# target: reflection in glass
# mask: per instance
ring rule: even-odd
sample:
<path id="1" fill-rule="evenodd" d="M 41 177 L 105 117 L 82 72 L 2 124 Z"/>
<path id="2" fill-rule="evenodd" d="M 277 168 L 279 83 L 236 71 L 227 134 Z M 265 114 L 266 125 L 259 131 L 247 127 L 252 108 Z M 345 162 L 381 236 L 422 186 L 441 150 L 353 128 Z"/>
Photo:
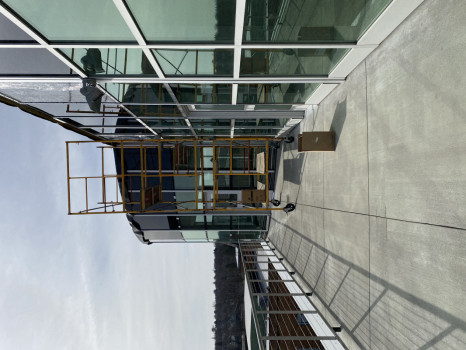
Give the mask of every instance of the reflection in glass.
<path id="1" fill-rule="evenodd" d="M 158 62 L 165 74 L 169 76 L 180 75 L 207 75 L 230 76 L 233 74 L 233 50 L 153 50 Z"/>
<path id="2" fill-rule="evenodd" d="M 344 49 L 280 49 L 272 50 L 242 50 L 241 66 L 240 71 L 240 76 L 258 76 L 262 75 L 279 76 L 293 76 L 310 75 L 325 76 L 329 74 L 342 58 L 350 50 Z"/>
<path id="3" fill-rule="evenodd" d="M 174 103 L 168 92 L 163 86 L 163 84 L 137 84 L 115 83 L 106 83 L 105 88 L 120 101 L 124 103 L 128 103 L 134 105 L 141 105 L 150 103 L 154 104 L 159 103 Z"/>
<path id="4" fill-rule="evenodd" d="M 0 74 L 70 74 L 70 68 L 49 52 L 48 50 L 40 48 L 0 48 Z"/>
<path id="5" fill-rule="evenodd" d="M 24 103 L 45 102 L 81 102 L 86 103 L 86 98 L 78 91 L 82 88 L 82 83 L 31 83 L 21 82 L 19 83 L 0 83 L 0 93 L 4 94 Z"/>
<path id="6" fill-rule="evenodd" d="M 263 104 L 265 105 L 256 105 L 254 109 L 257 110 L 278 110 L 285 111 L 289 110 L 294 106 L 292 105 L 269 105 Z"/>
<path id="7" fill-rule="evenodd" d="M 232 1 L 207 0 L 187 1 L 143 0 L 127 0 L 128 5 L 132 13 L 135 17 L 146 39 L 150 41 L 200 41 L 233 42 L 234 38 L 234 30 L 236 2 Z"/>
<path id="8" fill-rule="evenodd" d="M 230 120 L 224 119 L 205 119 L 201 120 L 191 119 L 191 123 L 194 128 L 200 128 L 219 127 L 223 127 L 228 128 L 231 124 Z"/>
<path id="9" fill-rule="evenodd" d="M 206 231 L 184 230 L 183 232 L 182 230 L 183 237 L 187 242 L 198 241 L 207 241 L 207 238 Z"/>
<path id="10" fill-rule="evenodd" d="M 232 85 L 224 84 L 170 84 L 171 87 L 177 98 L 179 102 L 184 103 L 191 103 L 196 104 L 205 103 L 209 104 L 216 103 L 231 103 L 231 93 Z"/>
<path id="11" fill-rule="evenodd" d="M 124 20 L 115 6 L 112 0 L 62 0 L 58 1 L 52 0 L 24 0 L 20 1 L 10 0 L 4 0 L 8 5 L 49 40 L 116 40 L 135 41 L 135 40 Z"/>
<path id="12" fill-rule="evenodd" d="M 248 42 L 333 42 L 356 42 L 379 15 L 393 0 L 378 0 L 374 1 L 356 0 L 329 0 L 325 1 L 315 0 L 296 0 L 292 1 L 274 0 L 265 1 L 259 0 L 247 0 L 243 36 L 243 41 Z"/>
<path id="13" fill-rule="evenodd" d="M 277 119 L 279 118 L 275 119 L 236 119 L 235 122 L 235 128 L 249 127 L 253 128 L 258 126 L 263 127 L 277 127 L 282 128 L 286 123 L 289 119 L 287 118 L 283 118 Z"/>
<path id="14" fill-rule="evenodd" d="M 192 216 L 179 216 L 179 222 L 182 229 L 183 230 L 265 230 L 266 224 L 266 216 L 240 215 L 242 216 L 227 216 L 223 215 L 219 216 L 215 215 L 194 215 Z M 192 235 L 194 235 L 200 239 L 199 231 Z M 206 238 L 204 231 L 204 239 Z M 189 231 L 182 231 L 184 233 Z"/>
<path id="15" fill-rule="evenodd" d="M 278 131 L 282 128 L 278 129 L 262 129 L 246 128 L 236 129 L 235 127 L 235 135 L 238 136 L 255 135 L 270 136 L 274 136 L 278 134 Z"/>
<path id="16" fill-rule="evenodd" d="M 320 84 L 298 83 L 292 83 L 288 84 L 238 84 L 238 93 L 237 104 L 249 104 L 276 103 L 295 104 L 304 103 L 311 95 Z"/>
<path id="17" fill-rule="evenodd" d="M 64 48 L 62 51 L 89 75 L 102 74 L 114 75 L 127 74 L 136 74 L 155 75 L 155 72 L 141 49 L 106 48 L 91 48 L 87 49 L 83 48 Z"/>
<path id="18" fill-rule="evenodd" d="M 244 106 L 232 105 L 195 105 L 196 110 L 223 110 L 227 111 L 232 110 L 244 110 Z"/>
<path id="19" fill-rule="evenodd" d="M 170 136 L 178 135 L 189 136 L 187 137 L 192 136 L 192 133 L 190 129 L 186 125 L 186 128 L 182 129 L 179 128 L 175 129 L 160 129 L 154 128 L 157 133 L 163 136 L 169 137 Z"/>
<path id="20" fill-rule="evenodd" d="M 231 129 L 223 129 L 203 128 L 196 128 L 195 131 L 198 135 L 207 136 L 208 136 L 229 137 Z"/>
<path id="21" fill-rule="evenodd" d="M 96 83 L 95 79 L 89 78 L 85 78 L 87 79 L 83 79 L 83 85 L 81 89 L 80 88 L 80 93 L 85 97 L 89 107 L 93 112 L 99 113 L 100 111 L 101 103 L 104 93 L 96 87 Z"/>
<path id="22" fill-rule="evenodd" d="M 32 38 L 2 14 L 0 14 L 0 41 L 8 40 L 21 41 L 36 42 Z"/>

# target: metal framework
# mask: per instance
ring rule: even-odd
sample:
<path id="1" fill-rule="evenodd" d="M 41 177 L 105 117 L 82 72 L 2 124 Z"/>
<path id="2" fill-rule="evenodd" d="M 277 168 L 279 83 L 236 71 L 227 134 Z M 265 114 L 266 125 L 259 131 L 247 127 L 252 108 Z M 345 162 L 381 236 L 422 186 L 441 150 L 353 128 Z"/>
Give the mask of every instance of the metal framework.
<path id="1" fill-rule="evenodd" d="M 32 82 L 37 83 L 50 82 L 77 82 L 88 76 L 73 60 L 62 53 L 59 49 L 72 48 L 106 48 L 141 49 L 157 76 L 153 78 L 124 76 L 94 76 L 101 85 L 102 91 L 116 103 L 122 103 L 102 86 L 106 83 L 162 83 L 172 100 L 172 104 L 178 108 L 193 136 L 198 137 L 190 121 L 190 114 L 183 104 L 178 100 L 169 84 L 173 83 L 200 84 L 230 84 L 232 92 L 231 97 L 231 104 L 236 106 L 238 95 L 238 84 L 267 84 L 315 82 L 321 84 L 302 106 L 311 106 L 319 104 L 336 86 L 345 80 L 346 76 L 374 50 L 423 0 L 393 0 L 385 10 L 374 22 L 357 42 L 337 43 L 333 42 L 305 43 L 286 43 L 271 41 L 265 44 L 242 42 L 246 9 L 246 0 L 236 0 L 236 13 L 234 39 L 233 43 L 199 42 L 201 43 L 181 42 L 150 43 L 144 36 L 130 9 L 124 0 L 112 0 L 136 40 L 137 44 L 120 41 L 102 42 L 92 42 L 76 40 L 72 42 L 55 42 L 48 39 L 7 5 L 0 1 L 0 12 L 4 15 L 36 41 L 0 42 L 0 48 L 42 48 L 47 50 L 76 73 L 79 77 L 65 76 L 24 76 L 16 75 L 0 76 L 0 82 Z M 348 49 L 349 51 L 327 76 L 300 76 L 272 77 L 262 76 L 254 78 L 248 77 L 240 77 L 241 50 L 282 50 L 284 49 Z M 228 49 L 234 51 L 233 72 L 232 77 L 166 77 L 152 49 L 210 50 L 214 49 Z M 130 110 L 124 105 L 119 106 L 156 137 L 158 136 L 154 129 L 144 122 L 141 117 Z M 285 135 L 296 123 L 291 123 L 277 135 Z M 236 125 L 232 122 L 230 128 L 230 137 L 235 137 Z M 282 111 L 283 118 L 288 118 L 287 111 Z M 289 1 L 284 1 L 282 6 L 288 6 Z M 105 139 L 107 135 L 100 135 Z"/>
<path id="2" fill-rule="evenodd" d="M 323 318 L 312 302 L 309 293 L 304 292 L 273 251 L 266 243 L 262 242 L 240 242 L 239 247 L 245 278 L 245 298 L 250 298 L 250 310 L 246 309 L 245 320 L 250 320 L 250 324 L 246 324 L 246 328 L 249 335 L 248 341 L 254 342 L 253 336 L 257 336 L 257 342 L 261 350 L 296 349 L 313 349 L 342 350 L 346 349 L 334 330 Z"/>
<path id="3" fill-rule="evenodd" d="M 221 212 L 232 214 L 236 212 L 247 213 L 267 213 L 271 210 L 283 210 L 283 208 L 272 206 L 269 190 L 269 174 L 274 173 L 269 166 L 270 150 L 277 139 L 264 137 L 253 138 L 218 138 L 210 140 L 189 139 L 127 140 L 110 140 L 102 144 L 97 141 L 66 141 L 68 200 L 68 211 L 69 215 L 120 213 L 180 213 L 187 212 L 198 213 Z M 71 145 L 96 144 L 101 154 L 101 163 L 98 175 L 86 176 L 76 176 L 70 173 L 72 167 L 70 153 Z M 250 176 L 256 179 L 258 190 L 263 197 L 260 203 L 238 198 L 234 200 L 221 198 L 221 194 L 227 194 L 233 192 L 220 187 L 219 179 L 226 176 L 230 178 Z M 105 150 L 111 151 L 119 165 L 119 173 L 107 174 L 105 170 Z M 178 190 L 171 186 L 167 187 L 165 179 L 173 180 L 184 177 L 194 185 L 188 190 Z M 192 199 L 184 201 L 177 201 L 175 195 L 168 198 L 164 194 L 179 192 L 192 192 Z M 84 199 L 80 202 L 85 208 L 78 210 L 72 210 L 72 195 L 84 194 Z M 125 165 L 130 151 L 132 160 L 137 159 L 137 169 L 130 169 Z M 98 196 L 88 188 L 91 182 L 98 183 L 102 193 Z M 211 157 L 212 166 L 208 168 L 204 163 L 206 148 L 210 151 L 207 157 Z M 90 193 L 97 199 L 97 203 L 90 203 Z M 167 160 L 171 164 L 169 170 L 163 165 Z M 234 161 L 241 163 L 241 169 L 234 165 Z M 151 163 L 150 156 L 157 160 Z M 212 186 L 207 185 L 207 181 L 212 181 Z M 212 198 L 207 198 L 208 192 Z"/>

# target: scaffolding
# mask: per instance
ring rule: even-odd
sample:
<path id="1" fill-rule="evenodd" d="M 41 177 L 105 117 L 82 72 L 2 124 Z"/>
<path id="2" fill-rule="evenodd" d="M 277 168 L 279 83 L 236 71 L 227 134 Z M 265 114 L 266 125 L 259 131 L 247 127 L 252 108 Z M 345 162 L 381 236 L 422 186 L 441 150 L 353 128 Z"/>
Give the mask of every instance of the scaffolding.
<path id="1" fill-rule="evenodd" d="M 111 140 L 100 143 L 96 141 L 66 141 L 68 200 L 68 211 L 70 215 L 119 213 L 178 213 L 187 212 L 203 214 L 214 212 L 236 213 L 241 212 L 251 214 L 276 210 L 290 211 L 290 203 L 284 208 L 280 208 L 280 201 L 273 198 L 273 192 L 269 189 L 274 171 L 270 169 L 271 158 L 271 149 L 277 146 L 277 138 L 253 138 L 181 139 L 129 140 Z M 81 144 L 96 144 L 96 148 L 100 150 L 100 171 L 95 176 L 75 176 L 70 173 L 70 146 Z M 115 158 L 116 172 L 111 174 L 106 173 L 105 158 L 106 150 L 110 150 Z M 101 194 L 96 195 L 96 190 L 90 190 L 89 183 L 98 181 Z M 226 182 L 244 186 L 233 190 L 225 187 Z M 189 183 L 188 189 L 175 188 L 175 183 Z M 176 194 L 184 191 L 185 200 L 176 200 Z M 73 193 L 81 195 L 81 200 L 72 201 Z M 82 207 L 78 210 L 72 210 L 72 202 Z M 90 194 L 99 200 L 90 201 Z"/>

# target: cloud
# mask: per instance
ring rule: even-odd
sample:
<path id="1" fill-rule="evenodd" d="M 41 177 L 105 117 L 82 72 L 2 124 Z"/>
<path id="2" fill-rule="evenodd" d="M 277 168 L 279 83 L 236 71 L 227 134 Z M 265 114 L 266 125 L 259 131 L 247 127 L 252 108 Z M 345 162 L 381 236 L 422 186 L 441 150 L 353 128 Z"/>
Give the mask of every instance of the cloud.
<path id="1" fill-rule="evenodd" d="M 0 346 L 1 350 L 20 349 L 185 349 L 208 349 L 214 347 L 210 329 L 213 323 L 213 245 L 160 245 L 144 246 L 137 241 L 123 215 L 67 216 L 65 139 L 77 139 L 76 135 L 55 125 L 25 114 L 16 109 L 0 105 L 0 128 L 6 131 L 1 146 L 7 152 L 0 152 L 0 162 L 8 165 L 0 170 L 0 182 L 3 186 L 0 208 L 2 213 L 0 245 Z M 87 168 L 89 154 L 82 154 L 77 158 L 80 167 Z"/>

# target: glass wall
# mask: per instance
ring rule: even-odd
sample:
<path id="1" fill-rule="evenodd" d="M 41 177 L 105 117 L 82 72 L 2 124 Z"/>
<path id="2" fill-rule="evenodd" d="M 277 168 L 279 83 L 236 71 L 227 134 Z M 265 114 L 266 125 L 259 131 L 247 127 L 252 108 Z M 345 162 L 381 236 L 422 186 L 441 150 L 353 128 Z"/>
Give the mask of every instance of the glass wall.
<path id="1" fill-rule="evenodd" d="M 240 104 L 284 103 L 289 104 L 301 104 L 306 102 L 306 101 L 320 84 L 300 83 L 280 84 L 238 84 L 238 94 L 237 103 Z"/>
<path id="2" fill-rule="evenodd" d="M 65 54 L 88 75 L 125 75 L 123 74 L 133 75 L 150 74 L 155 75 L 155 72 L 141 49 L 105 48 L 63 48 L 62 51 Z"/>
<path id="3" fill-rule="evenodd" d="M 242 54 L 240 72 L 240 76 L 259 76 L 263 75 L 276 76 L 327 76 L 340 61 L 350 50 L 344 49 L 265 49 L 263 50 L 242 50 Z"/>
<path id="4" fill-rule="evenodd" d="M 153 50 L 155 56 L 166 76 L 189 75 L 194 76 L 198 75 L 209 76 L 232 76 L 233 72 L 233 50 Z"/>
<path id="5" fill-rule="evenodd" d="M 201 41 L 232 42 L 234 38 L 235 13 L 236 3 L 232 1 L 208 0 L 187 1 L 143 0 L 127 0 L 129 7 L 139 24 L 147 40 L 159 42 L 162 41 Z"/>
<path id="6" fill-rule="evenodd" d="M 131 42 L 136 42 L 124 20 L 115 6 L 112 0 L 62 0 L 58 1 L 50 0 L 24 0 L 20 1 L 10 0 L 3 1 L 8 5 L 49 40 L 72 41 L 72 40 L 89 41 L 93 40 L 110 41 L 115 40 Z"/>
<path id="7" fill-rule="evenodd" d="M 179 223 L 183 230 L 260 230 L 266 230 L 267 216 L 246 215 L 238 216 L 212 215 L 195 215 L 191 216 L 179 216 Z"/>
<path id="8" fill-rule="evenodd" d="M 325 1 L 315 0 L 296 0 L 292 1 L 278 0 L 270 0 L 266 2 L 261 0 L 247 0 L 243 36 L 243 42 L 281 42 L 285 43 L 302 42 L 356 42 L 385 8 L 390 4 L 391 0 L 378 0 L 374 1 L 358 0 L 329 0 Z"/>

